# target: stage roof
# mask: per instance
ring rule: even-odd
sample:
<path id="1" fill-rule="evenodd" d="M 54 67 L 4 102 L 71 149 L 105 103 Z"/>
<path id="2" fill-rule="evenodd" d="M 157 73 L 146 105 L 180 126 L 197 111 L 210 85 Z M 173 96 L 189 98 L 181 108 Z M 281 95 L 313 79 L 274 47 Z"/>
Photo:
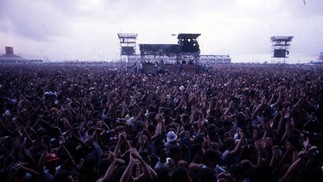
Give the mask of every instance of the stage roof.
<path id="1" fill-rule="evenodd" d="M 294 36 L 272 36 L 271 39 L 271 41 L 292 41 L 293 37 Z"/>
<path id="2" fill-rule="evenodd" d="M 178 35 L 178 39 L 194 39 L 198 38 L 201 34 L 191 34 L 181 33 L 179 34 Z"/>
<path id="3" fill-rule="evenodd" d="M 163 54 L 178 53 L 180 49 L 178 44 L 139 44 L 141 54 L 158 54 L 162 53 Z"/>
<path id="4" fill-rule="evenodd" d="M 3 54 L 5 55 L 1 55 L 0 58 L 0 62 L 19 62 L 30 61 L 26 59 L 16 55 L 12 54 Z"/>
<path id="5" fill-rule="evenodd" d="M 118 37 L 121 38 L 129 38 L 136 39 L 138 35 L 139 34 L 133 33 L 118 33 Z"/>

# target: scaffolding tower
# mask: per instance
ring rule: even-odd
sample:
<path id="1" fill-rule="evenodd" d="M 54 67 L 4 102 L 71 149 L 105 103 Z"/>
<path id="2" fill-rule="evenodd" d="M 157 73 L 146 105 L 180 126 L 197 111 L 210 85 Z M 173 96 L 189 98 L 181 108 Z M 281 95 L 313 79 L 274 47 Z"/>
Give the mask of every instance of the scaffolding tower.
<path id="1" fill-rule="evenodd" d="M 118 35 L 120 42 L 120 57 L 121 61 L 125 61 L 128 62 L 128 59 L 130 55 L 135 55 L 136 53 L 136 42 L 138 34 L 134 33 L 118 33 Z"/>
<path id="2" fill-rule="evenodd" d="M 273 58 L 283 58 L 284 60 L 284 65 L 285 63 L 286 58 L 288 58 L 289 54 L 290 41 L 291 42 L 293 38 L 293 36 L 273 36 L 269 39 L 271 39 L 273 50 Z"/>
<path id="3" fill-rule="evenodd" d="M 178 58 L 184 62 L 190 62 L 194 64 L 198 64 L 198 63 L 200 52 L 199 44 L 197 38 L 202 34 L 195 34 L 179 33 L 177 39 L 178 39 L 178 43 L 180 47 L 180 58 Z"/>

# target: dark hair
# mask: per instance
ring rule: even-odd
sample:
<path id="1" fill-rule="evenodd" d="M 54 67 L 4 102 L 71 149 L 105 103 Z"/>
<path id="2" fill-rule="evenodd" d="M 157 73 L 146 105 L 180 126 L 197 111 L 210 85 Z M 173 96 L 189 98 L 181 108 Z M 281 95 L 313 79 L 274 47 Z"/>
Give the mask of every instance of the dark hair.
<path id="1" fill-rule="evenodd" d="M 206 163 L 210 162 L 214 162 L 219 163 L 220 161 L 220 156 L 214 149 L 210 149 L 206 151 L 205 150 L 203 162 Z"/>
<path id="2" fill-rule="evenodd" d="M 233 138 L 232 137 L 229 137 L 225 138 L 225 139 L 223 143 L 223 147 L 224 149 L 228 149 L 233 146 L 234 146 L 235 142 Z"/>
<path id="3" fill-rule="evenodd" d="M 184 130 L 187 131 L 189 131 L 191 129 L 192 125 L 190 124 L 185 124 L 184 126 Z"/>
<path id="4" fill-rule="evenodd" d="M 166 167 L 162 167 L 162 168 L 157 169 L 157 178 L 161 181 L 166 181 L 164 180 L 168 178 L 169 182 L 170 181 L 170 177 L 168 173 L 171 171 L 170 169 Z"/>
<path id="5" fill-rule="evenodd" d="M 97 161 L 92 157 L 86 157 L 84 163 L 83 167 L 84 166 L 86 168 L 90 168 L 94 166 L 97 166 Z"/>
<path id="6" fill-rule="evenodd" d="M 53 182 L 69 182 L 69 177 L 70 173 L 66 170 L 63 170 L 59 172 L 54 176 L 54 178 Z"/>
<path id="7" fill-rule="evenodd" d="M 201 151 L 202 149 L 202 145 L 198 144 L 193 144 L 190 149 L 190 155 L 191 159 L 193 159 L 195 155 Z"/>
<path id="8" fill-rule="evenodd" d="M 216 174 L 214 169 L 210 168 L 202 168 L 199 172 L 199 176 L 200 182 L 206 182 L 212 180 L 214 180 L 216 178 Z"/>
<path id="9" fill-rule="evenodd" d="M 182 148 L 180 146 L 176 145 L 171 145 L 171 148 L 170 146 L 168 156 L 174 159 L 173 157 L 180 153 L 181 151 L 182 153 Z"/>
<path id="10" fill-rule="evenodd" d="M 187 169 L 183 167 L 179 167 L 179 168 L 175 170 L 172 176 L 172 181 L 177 181 L 188 182 L 190 181 L 189 174 Z"/>
<path id="11" fill-rule="evenodd" d="M 231 165 L 229 171 L 232 175 L 236 176 L 240 176 L 244 175 L 243 167 L 242 166 L 239 162 L 238 164 L 235 164 Z"/>
<path id="12" fill-rule="evenodd" d="M 165 149 L 166 149 L 164 145 L 157 145 L 155 148 L 155 153 L 156 155 L 160 155 L 160 152 Z"/>
<path id="13" fill-rule="evenodd" d="M 204 141 L 204 139 L 202 135 L 199 135 L 194 138 L 194 143 L 197 144 L 201 144 L 202 145 Z"/>
<path id="14" fill-rule="evenodd" d="M 143 151 L 139 152 L 139 153 L 142 158 L 145 158 L 149 156 L 149 153 L 146 151 Z"/>
<path id="15" fill-rule="evenodd" d="M 171 157 L 177 154 L 182 151 L 181 147 L 176 145 L 172 145 L 169 150 L 169 156 Z"/>

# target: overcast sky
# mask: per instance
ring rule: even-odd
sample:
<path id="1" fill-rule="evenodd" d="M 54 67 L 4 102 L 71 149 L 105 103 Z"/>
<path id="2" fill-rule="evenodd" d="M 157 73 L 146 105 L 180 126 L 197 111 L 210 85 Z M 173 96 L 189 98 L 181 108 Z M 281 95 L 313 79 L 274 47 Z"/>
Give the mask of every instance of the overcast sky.
<path id="1" fill-rule="evenodd" d="M 276 35 L 290 35 L 294 36 L 290 50 L 290 60 L 306 61 L 318 57 L 319 52 L 323 52 L 323 0 L 317 0 L 177 0 L 0 0 L 0 54 L 4 53 L 4 46 L 13 46 L 15 53 L 25 58 L 42 59 L 47 56 L 51 61 L 60 60 L 111 60 L 120 58 L 120 51 L 117 33 L 138 33 L 137 43 L 177 43 L 176 37 L 171 34 L 186 33 L 202 33 L 199 39 L 201 54 L 230 54 L 233 62 L 240 61 L 263 61 L 270 60 L 272 50 L 270 37 Z"/>

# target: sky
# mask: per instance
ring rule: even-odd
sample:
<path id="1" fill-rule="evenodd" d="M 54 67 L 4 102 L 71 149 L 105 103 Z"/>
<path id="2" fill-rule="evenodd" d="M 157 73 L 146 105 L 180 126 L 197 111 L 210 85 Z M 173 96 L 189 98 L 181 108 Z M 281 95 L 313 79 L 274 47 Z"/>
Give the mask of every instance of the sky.
<path id="1" fill-rule="evenodd" d="M 282 36 L 289 35 L 294 36 L 290 49 L 290 62 L 306 62 L 317 58 L 323 50 L 323 0 L 317 0 L 135 0 L 0 0 L 0 55 L 4 54 L 6 45 L 14 47 L 15 54 L 31 59 L 47 59 L 51 61 L 74 60 L 81 60 L 112 61 L 120 58 L 120 47 L 117 33 L 138 33 L 137 46 L 141 43 L 156 43 L 173 44 L 177 43 L 177 37 L 171 35 L 181 33 L 201 33 L 199 40 L 201 54 L 219 54 L 230 55 L 232 62 L 257 62 L 272 61 L 272 45 L 270 41 L 270 36 Z"/>

